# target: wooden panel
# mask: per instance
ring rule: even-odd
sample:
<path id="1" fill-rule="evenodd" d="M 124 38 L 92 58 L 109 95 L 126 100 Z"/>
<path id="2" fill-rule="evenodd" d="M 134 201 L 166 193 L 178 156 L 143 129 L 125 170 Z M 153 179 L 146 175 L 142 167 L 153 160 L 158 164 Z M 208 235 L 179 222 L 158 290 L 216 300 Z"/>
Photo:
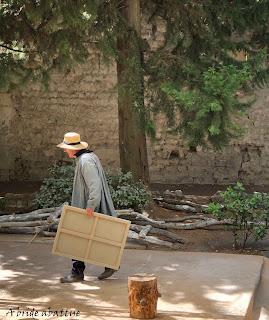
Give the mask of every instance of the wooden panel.
<path id="1" fill-rule="evenodd" d="M 92 241 L 92 244 L 91 249 L 89 255 L 89 259 L 92 261 L 96 261 L 94 262 L 98 264 L 102 263 L 111 266 L 117 265 L 119 258 L 120 252 L 120 248 L 119 246 L 115 246 L 105 243 L 99 242 L 95 240 L 96 241 Z M 103 254 L 106 253 L 106 255 Z"/>
<path id="2" fill-rule="evenodd" d="M 123 251 L 126 241 L 130 225 L 130 221 L 125 220 L 98 213 L 94 213 L 94 217 L 88 217 L 85 210 L 69 206 L 64 206 L 59 224 L 52 251 L 53 254 L 67 257 L 83 261 L 89 263 L 117 269 L 119 268 Z"/>

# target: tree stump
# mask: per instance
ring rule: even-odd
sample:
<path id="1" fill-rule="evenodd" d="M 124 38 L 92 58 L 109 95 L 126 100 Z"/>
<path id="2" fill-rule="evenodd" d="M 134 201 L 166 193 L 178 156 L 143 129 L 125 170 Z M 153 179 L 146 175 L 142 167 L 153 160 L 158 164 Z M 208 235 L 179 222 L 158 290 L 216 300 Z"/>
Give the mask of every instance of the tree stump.
<path id="1" fill-rule="evenodd" d="M 161 296 L 158 291 L 157 286 L 157 280 L 156 276 L 147 274 L 135 274 L 135 275 L 128 277 L 129 306 L 130 316 L 137 319 L 154 319 L 157 314 L 157 299 Z"/>

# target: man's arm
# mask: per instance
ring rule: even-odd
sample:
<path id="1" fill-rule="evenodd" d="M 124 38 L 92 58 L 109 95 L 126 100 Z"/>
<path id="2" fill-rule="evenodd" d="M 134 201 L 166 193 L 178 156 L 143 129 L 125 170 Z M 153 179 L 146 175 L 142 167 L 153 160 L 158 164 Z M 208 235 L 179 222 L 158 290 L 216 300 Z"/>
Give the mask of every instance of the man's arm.
<path id="1" fill-rule="evenodd" d="M 85 162 L 82 167 L 82 172 L 84 180 L 88 188 L 89 192 L 89 197 L 87 203 L 87 208 L 86 208 L 88 216 L 92 216 L 93 212 L 99 204 L 101 200 L 101 190 L 102 186 L 100 176 L 99 178 L 98 172 L 96 167 L 93 163 L 89 162 Z"/>

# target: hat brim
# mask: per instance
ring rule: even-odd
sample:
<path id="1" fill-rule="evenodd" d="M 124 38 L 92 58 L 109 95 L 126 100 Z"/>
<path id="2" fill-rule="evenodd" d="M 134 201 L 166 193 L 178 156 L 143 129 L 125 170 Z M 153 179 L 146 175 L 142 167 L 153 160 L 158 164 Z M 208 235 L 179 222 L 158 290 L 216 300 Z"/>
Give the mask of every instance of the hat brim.
<path id="1" fill-rule="evenodd" d="M 57 147 L 64 149 L 77 150 L 86 149 L 88 147 L 88 143 L 81 141 L 80 144 L 74 145 L 69 145 L 63 142 L 57 145 Z"/>

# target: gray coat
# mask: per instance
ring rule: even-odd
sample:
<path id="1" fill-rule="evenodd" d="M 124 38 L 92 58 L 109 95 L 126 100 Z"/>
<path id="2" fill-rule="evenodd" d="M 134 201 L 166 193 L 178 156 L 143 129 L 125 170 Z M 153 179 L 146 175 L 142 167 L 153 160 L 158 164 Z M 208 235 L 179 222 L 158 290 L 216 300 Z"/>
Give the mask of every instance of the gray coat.
<path id="1" fill-rule="evenodd" d="M 103 168 L 98 157 L 92 152 L 90 153 L 84 153 L 77 158 L 76 159 L 76 164 L 74 180 L 73 185 L 72 200 L 71 205 L 83 209 L 88 208 L 92 208 L 94 211 L 113 216 L 116 216 L 116 214 L 110 193 L 108 185 Z"/>

